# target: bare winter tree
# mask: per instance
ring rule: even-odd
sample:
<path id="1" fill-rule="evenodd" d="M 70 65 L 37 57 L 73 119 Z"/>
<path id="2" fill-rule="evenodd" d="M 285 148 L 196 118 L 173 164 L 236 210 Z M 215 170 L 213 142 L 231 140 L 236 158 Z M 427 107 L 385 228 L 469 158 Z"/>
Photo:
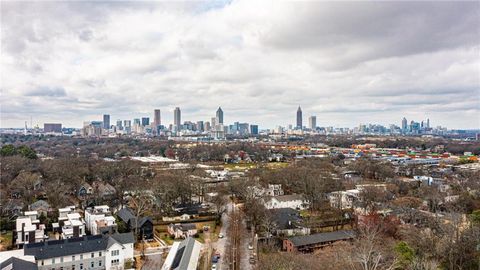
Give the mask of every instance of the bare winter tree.
<path id="1" fill-rule="evenodd" d="M 368 222 L 368 223 L 358 227 L 356 238 L 354 243 L 354 247 L 350 252 L 348 259 L 352 270 L 384 270 L 395 269 L 396 265 L 396 260 L 391 253 L 391 248 L 389 248 L 383 236 L 383 232 L 382 223 L 376 222 Z"/>

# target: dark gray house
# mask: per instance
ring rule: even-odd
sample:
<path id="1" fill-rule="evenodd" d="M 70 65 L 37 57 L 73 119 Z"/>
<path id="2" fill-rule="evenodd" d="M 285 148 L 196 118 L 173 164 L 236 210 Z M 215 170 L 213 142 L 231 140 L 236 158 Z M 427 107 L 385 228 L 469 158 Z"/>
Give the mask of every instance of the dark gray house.
<path id="1" fill-rule="evenodd" d="M 117 215 L 126 225 L 128 230 L 130 231 L 134 231 L 136 226 L 138 227 L 137 231 L 139 240 L 140 239 L 153 239 L 153 222 L 151 218 L 149 217 L 140 217 L 138 221 L 138 225 L 136 222 L 136 218 L 132 211 L 128 208 L 122 208 L 117 214 Z"/>

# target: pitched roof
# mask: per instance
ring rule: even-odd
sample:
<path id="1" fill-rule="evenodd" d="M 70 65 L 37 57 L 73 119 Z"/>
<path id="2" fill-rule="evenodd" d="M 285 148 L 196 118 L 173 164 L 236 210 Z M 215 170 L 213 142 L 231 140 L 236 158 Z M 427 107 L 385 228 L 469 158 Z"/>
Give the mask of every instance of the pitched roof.
<path id="1" fill-rule="evenodd" d="M 10 258 L 0 264 L 0 269 L 4 269 L 21 270 L 37 270 L 38 266 L 33 262 L 26 261 L 16 257 L 10 257 Z"/>
<path id="2" fill-rule="evenodd" d="M 291 208 L 276 208 L 278 209 L 273 209 L 269 210 L 270 215 L 273 222 L 277 225 L 277 229 L 281 230 L 294 228 L 298 227 L 296 226 L 302 219 L 299 214 L 299 211 L 295 210 Z"/>
<path id="3" fill-rule="evenodd" d="M 50 206 L 47 201 L 41 200 L 39 200 L 33 203 L 29 206 L 30 210 L 36 210 L 42 208 L 48 208 L 46 209 L 50 208 Z"/>
<path id="4" fill-rule="evenodd" d="M 181 242 L 174 242 L 174 243 L 166 259 L 162 269 L 185 270 L 191 269 L 195 269 L 198 262 L 201 246 L 201 244 L 192 237 L 189 237 Z"/>
<path id="5" fill-rule="evenodd" d="M 311 235 L 299 236 L 288 238 L 288 240 L 292 242 L 295 246 L 301 246 L 320 243 L 351 239 L 355 237 L 355 232 L 351 230 L 340 230 L 342 231 L 338 231 L 323 233 L 313 234 Z"/>
<path id="6" fill-rule="evenodd" d="M 123 245 L 124 244 L 128 244 L 135 243 L 135 241 L 133 233 L 129 232 L 127 233 L 116 233 L 110 236 L 113 238 L 117 241 Z"/>
<path id="7" fill-rule="evenodd" d="M 196 229 L 196 225 L 192 223 L 181 223 L 179 224 L 170 224 L 174 229 L 178 229 L 184 231 L 192 230 Z"/>
<path id="8" fill-rule="evenodd" d="M 126 223 L 128 223 L 130 220 L 135 218 L 135 217 L 129 208 L 122 208 L 121 210 L 117 212 L 117 216 L 121 219 Z"/>
<path id="9" fill-rule="evenodd" d="M 67 256 L 76 254 L 93 252 L 98 251 L 105 250 L 107 247 L 109 237 L 104 235 L 95 235 L 91 236 L 86 236 L 78 238 L 73 238 L 64 240 L 60 240 L 48 241 L 40 243 L 34 243 L 28 244 L 24 246 L 25 255 L 31 255 L 35 256 L 36 260 L 40 260 L 45 259 L 63 256 Z"/>
<path id="10" fill-rule="evenodd" d="M 130 225 L 132 228 L 135 227 L 136 219 L 134 215 L 131 210 L 132 209 L 126 208 L 122 208 L 117 214 L 119 218 L 123 221 L 128 224 L 130 221 Z M 137 224 L 139 228 L 143 226 L 147 221 L 149 221 L 153 223 L 151 218 L 149 217 L 141 217 L 138 222 L 138 224 Z"/>
<path id="11" fill-rule="evenodd" d="M 298 194 L 294 194 L 290 195 L 284 195 L 271 197 L 281 202 L 294 201 L 299 200 L 303 201 L 304 199 L 302 195 Z"/>
<path id="12" fill-rule="evenodd" d="M 24 247 L 24 255 L 34 255 L 36 260 L 39 260 L 64 256 L 74 255 L 76 254 L 93 252 L 105 250 L 114 243 L 112 240 L 122 245 L 125 244 L 134 243 L 135 241 L 132 233 L 124 233 L 120 234 L 118 233 L 110 236 L 106 235 L 95 235 L 76 238 L 72 238 L 64 240 L 58 240 L 27 244 Z"/>

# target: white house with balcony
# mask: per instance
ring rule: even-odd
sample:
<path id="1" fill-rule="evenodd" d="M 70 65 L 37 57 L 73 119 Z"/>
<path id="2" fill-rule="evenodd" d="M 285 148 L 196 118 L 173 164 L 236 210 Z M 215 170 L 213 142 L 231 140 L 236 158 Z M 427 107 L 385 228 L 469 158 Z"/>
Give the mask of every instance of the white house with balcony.
<path id="1" fill-rule="evenodd" d="M 15 244 L 18 246 L 28 243 L 35 243 L 44 241 L 48 237 L 45 234 L 45 225 L 40 223 L 38 219 L 38 211 L 26 211 L 23 216 L 16 218 L 16 239 Z"/>
<path id="2" fill-rule="evenodd" d="M 112 215 L 108 206 L 106 204 L 101 206 L 95 206 L 92 208 L 87 208 L 85 211 L 85 217 L 86 227 L 92 235 L 99 234 L 103 232 L 108 231 L 113 232 L 117 226 L 115 218 Z"/>

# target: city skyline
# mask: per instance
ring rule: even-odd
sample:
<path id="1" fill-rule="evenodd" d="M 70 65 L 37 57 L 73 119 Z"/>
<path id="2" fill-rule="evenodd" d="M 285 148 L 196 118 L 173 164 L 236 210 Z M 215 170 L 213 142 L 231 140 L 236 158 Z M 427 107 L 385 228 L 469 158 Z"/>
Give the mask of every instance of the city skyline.
<path id="1" fill-rule="evenodd" d="M 435 123 L 454 129 L 474 129 L 480 127 L 479 35 L 478 2 L 388 2 L 338 3 L 315 2 L 251 3 L 241 1 L 221 2 L 149 3 L 112 2 L 108 3 L 72 2 L 46 3 L 2 2 L 2 45 L 1 127 L 21 127 L 32 118 L 34 124 L 61 122 L 65 126 L 80 127 L 85 119 L 100 119 L 104 113 L 111 114 L 112 120 L 146 116 L 153 120 L 152 109 L 159 108 L 163 111 L 162 122 L 173 123 L 173 107 L 181 107 L 183 119 L 208 120 L 219 103 L 226 112 L 225 122 L 246 121 L 267 128 L 296 123 L 290 109 L 301 104 L 305 121 L 313 114 L 319 126 L 353 127 L 361 123 L 398 124 L 398 118 L 417 119 L 435 119 Z M 172 21 L 176 21 L 174 30 L 170 26 Z"/>

